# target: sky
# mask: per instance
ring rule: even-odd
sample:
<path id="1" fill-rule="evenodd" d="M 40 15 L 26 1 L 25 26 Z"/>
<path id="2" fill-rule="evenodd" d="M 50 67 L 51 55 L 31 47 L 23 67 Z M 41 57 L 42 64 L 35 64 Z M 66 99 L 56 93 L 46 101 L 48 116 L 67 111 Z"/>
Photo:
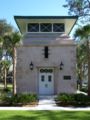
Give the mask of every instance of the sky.
<path id="1" fill-rule="evenodd" d="M 15 15 L 22 16 L 63 16 L 68 15 L 68 13 L 67 9 L 63 8 L 62 5 L 65 4 L 65 0 L 0 0 L 0 19 L 6 19 L 7 21 L 7 23 L 9 23 L 17 29 L 17 26 L 15 22 L 14 17 Z"/>

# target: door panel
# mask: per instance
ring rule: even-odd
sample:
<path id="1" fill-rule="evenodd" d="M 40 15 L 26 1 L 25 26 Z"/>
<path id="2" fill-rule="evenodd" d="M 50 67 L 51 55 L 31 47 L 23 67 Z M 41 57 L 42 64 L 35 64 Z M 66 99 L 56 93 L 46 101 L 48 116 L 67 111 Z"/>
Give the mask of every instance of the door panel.
<path id="1" fill-rule="evenodd" d="M 39 73 L 39 94 L 45 95 L 49 95 L 54 94 L 54 83 L 53 76 L 53 72 L 51 73 L 47 72 L 49 73 Z"/>

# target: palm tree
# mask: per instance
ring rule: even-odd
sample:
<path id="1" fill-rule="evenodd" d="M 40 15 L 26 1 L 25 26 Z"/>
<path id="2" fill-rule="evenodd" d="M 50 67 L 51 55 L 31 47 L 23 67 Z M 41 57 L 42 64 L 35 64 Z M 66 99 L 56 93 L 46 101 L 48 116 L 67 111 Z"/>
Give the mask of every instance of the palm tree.
<path id="1" fill-rule="evenodd" d="M 86 25 L 84 27 L 80 28 L 79 28 L 75 31 L 75 35 L 73 36 L 78 37 L 82 40 L 83 40 L 83 42 L 86 46 L 86 53 L 87 57 L 88 69 L 88 94 L 90 97 L 90 49 L 89 45 L 90 33 L 90 24 Z"/>
<path id="2" fill-rule="evenodd" d="M 0 36 L 4 36 L 3 35 L 11 33 L 13 31 L 13 27 L 9 24 L 8 24 L 6 20 L 2 19 L 1 21 L 0 19 Z"/>
<path id="3" fill-rule="evenodd" d="M 7 76 L 8 70 L 11 64 L 10 61 L 6 60 L 3 60 L 0 62 L 2 67 L 1 66 L 2 70 L 3 74 L 4 72 L 4 89 L 8 88 L 7 87 Z"/>
<path id="4" fill-rule="evenodd" d="M 8 35 L 4 36 L 4 40 L 3 44 L 6 45 L 7 45 L 9 46 L 7 47 L 12 49 L 12 53 L 13 65 L 13 93 L 15 96 L 16 92 L 16 45 L 20 42 L 21 38 L 20 40 L 21 37 L 19 33 L 18 32 L 14 32 L 10 35 Z"/>
<path id="5" fill-rule="evenodd" d="M 86 71 L 86 67 L 85 67 L 87 64 L 87 60 L 86 49 L 86 45 L 82 44 L 78 44 L 80 45 L 77 45 L 77 50 L 76 48 L 77 52 L 76 50 L 77 55 L 76 53 L 77 61 L 77 65 L 76 69 L 77 67 L 76 71 L 77 69 L 77 74 L 78 82 L 80 86 L 79 88 L 81 91 L 82 87 L 82 81 L 85 77 L 86 72 L 84 71 Z"/>

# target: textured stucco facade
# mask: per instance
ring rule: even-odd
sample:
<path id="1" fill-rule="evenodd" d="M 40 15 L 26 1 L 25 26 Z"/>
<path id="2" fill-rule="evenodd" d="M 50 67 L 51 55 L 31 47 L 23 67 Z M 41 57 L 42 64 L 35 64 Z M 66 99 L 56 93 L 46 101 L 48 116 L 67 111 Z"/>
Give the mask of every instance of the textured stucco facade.
<path id="1" fill-rule="evenodd" d="M 34 45 L 33 43 L 29 45 L 29 41 L 27 44 L 27 45 L 18 46 L 17 49 L 17 65 L 16 69 L 17 71 L 16 75 L 17 83 L 17 92 L 19 93 L 24 92 L 28 93 L 31 92 L 39 94 L 39 69 L 44 68 L 50 68 L 54 69 L 54 73 L 53 71 L 54 77 L 54 94 L 65 92 L 72 93 L 76 91 L 76 48 L 75 44 L 71 40 L 65 40 L 65 37 L 62 43 L 62 38 L 58 39 L 61 40 L 61 43 L 53 44 L 55 43 L 51 44 L 48 45 L 49 49 L 49 57 L 48 59 L 44 58 L 44 46 L 46 46 L 42 43 L 38 45 Z M 63 76 L 67 75 L 71 76 L 71 79 L 69 80 L 64 80 Z M 33 70 L 30 70 L 30 66 L 29 66 L 31 61 L 32 61 L 34 66 Z M 60 70 L 60 62 L 62 61 L 64 65 L 63 70 Z M 49 35 L 48 40 L 48 42 L 50 38 L 51 39 Z M 67 41 L 68 41 L 68 45 L 67 42 Z"/>
<path id="2" fill-rule="evenodd" d="M 77 18 L 75 16 L 73 17 L 26 17 L 16 16 L 16 22 L 19 28 L 23 35 L 23 39 L 21 43 L 16 49 L 16 89 L 17 93 L 35 93 L 38 95 L 52 95 L 60 93 L 75 93 L 77 88 L 76 87 L 77 82 L 76 73 L 76 45 L 73 39 L 71 39 L 68 35 L 72 28 L 75 23 Z M 37 32 L 27 32 L 28 23 L 34 23 L 30 25 L 35 25 L 39 27 Z M 64 31 L 60 32 L 55 32 L 53 28 L 55 24 L 56 22 L 56 26 L 60 23 L 64 25 L 65 25 Z M 44 26 L 46 30 L 48 29 L 48 31 L 51 25 L 51 32 L 42 32 L 43 27 L 41 30 L 40 26 L 43 21 L 44 25 Z M 45 56 L 45 46 L 48 51 L 48 56 L 46 59 Z M 30 64 L 32 63 L 33 65 L 33 69 L 30 69 Z M 31 30 L 35 30 L 35 26 L 33 26 Z M 63 66 L 61 70 L 60 68 L 61 62 Z M 50 23 L 48 27 L 48 25 L 45 27 L 45 26 L 46 23 Z"/>

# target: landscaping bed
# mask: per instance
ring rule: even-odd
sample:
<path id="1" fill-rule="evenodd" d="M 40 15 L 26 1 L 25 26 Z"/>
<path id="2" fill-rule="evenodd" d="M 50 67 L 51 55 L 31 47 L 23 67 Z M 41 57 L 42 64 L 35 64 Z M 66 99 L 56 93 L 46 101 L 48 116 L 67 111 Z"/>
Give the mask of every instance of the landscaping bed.
<path id="1" fill-rule="evenodd" d="M 90 106 L 90 96 L 85 95 L 80 93 L 81 94 L 71 94 L 61 93 L 60 95 L 59 93 L 55 99 L 57 106 L 66 106 L 79 107 L 85 107 Z"/>
<path id="2" fill-rule="evenodd" d="M 36 94 L 15 94 L 17 95 L 11 96 L 3 95 L 0 100 L 0 106 L 34 106 L 38 104 L 38 98 Z"/>

